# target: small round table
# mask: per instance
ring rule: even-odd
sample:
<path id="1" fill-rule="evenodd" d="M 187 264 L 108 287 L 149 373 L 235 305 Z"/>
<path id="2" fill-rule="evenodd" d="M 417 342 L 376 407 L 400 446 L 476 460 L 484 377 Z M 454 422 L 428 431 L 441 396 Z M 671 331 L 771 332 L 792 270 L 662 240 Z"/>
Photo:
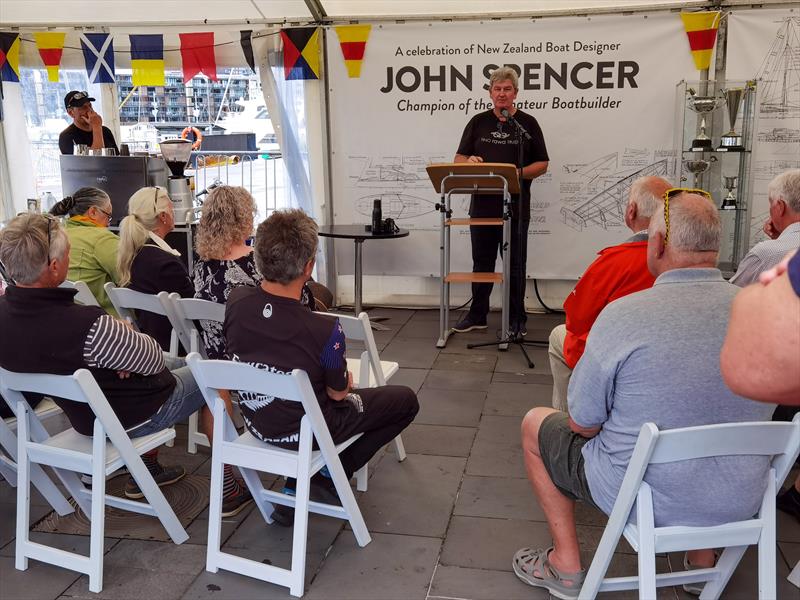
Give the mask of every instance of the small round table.
<path id="1" fill-rule="evenodd" d="M 319 226 L 318 236 L 342 239 L 352 239 L 355 245 L 354 296 L 354 311 L 357 316 L 362 310 L 362 248 L 364 240 L 377 239 L 395 239 L 409 236 L 409 230 L 399 229 L 398 231 L 375 234 L 365 230 L 365 225 L 347 224 L 332 225 Z"/>

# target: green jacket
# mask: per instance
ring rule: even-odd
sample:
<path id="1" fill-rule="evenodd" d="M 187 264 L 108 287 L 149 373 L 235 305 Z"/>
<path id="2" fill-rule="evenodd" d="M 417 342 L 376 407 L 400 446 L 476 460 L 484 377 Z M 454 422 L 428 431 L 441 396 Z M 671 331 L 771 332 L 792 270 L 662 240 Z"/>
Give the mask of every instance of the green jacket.
<path id="1" fill-rule="evenodd" d="M 113 316 L 118 316 L 103 288 L 105 282 L 112 282 L 116 285 L 118 278 L 116 265 L 119 241 L 119 237 L 106 228 L 71 218 L 66 221 L 66 230 L 71 246 L 68 279 L 72 281 L 81 281 L 85 282 L 100 304 L 100 306 Z"/>

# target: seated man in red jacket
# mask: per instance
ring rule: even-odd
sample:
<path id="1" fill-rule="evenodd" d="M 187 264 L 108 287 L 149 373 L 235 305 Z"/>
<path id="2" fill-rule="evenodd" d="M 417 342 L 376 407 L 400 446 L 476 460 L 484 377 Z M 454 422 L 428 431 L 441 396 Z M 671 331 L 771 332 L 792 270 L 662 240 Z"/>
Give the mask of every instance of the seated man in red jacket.
<path id="1" fill-rule="evenodd" d="M 559 325 L 552 331 L 549 340 L 549 356 L 554 383 L 552 403 L 554 408 L 567 412 L 567 389 L 572 371 L 583 353 L 584 347 L 592 325 L 604 307 L 611 302 L 626 295 L 651 287 L 654 280 L 647 267 L 648 225 L 666 190 L 672 187 L 667 181 L 659 177 L 649 176 L 636 179 L 631 186 L 628 202 L 625 212 L 625 224 L 635 234 L 621 244 L 603 249 L 598 253 L 598 257 L 588 268 L 564 303 L 566 315 L 566 325 Z"/>

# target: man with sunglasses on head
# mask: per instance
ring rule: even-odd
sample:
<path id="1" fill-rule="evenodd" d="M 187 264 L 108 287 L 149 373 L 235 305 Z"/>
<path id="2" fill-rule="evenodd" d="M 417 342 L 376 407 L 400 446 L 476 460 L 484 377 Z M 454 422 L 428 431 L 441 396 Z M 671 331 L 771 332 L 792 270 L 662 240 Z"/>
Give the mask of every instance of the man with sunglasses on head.
<path id="1" fill-rule="evenodd" d="M 74 154 L 74 145 L 85 145 L 90 149 L 113 148 L 117 154 L 118 149 L 113 135 L 109 128 L 103 125 L 102 117 L 93 110 L 92 103 L 95 99 L 90 97 L 87 92 L 74 90 L 67 93 L 64 99 L 64 105 L 69 116 L 73 119 L 73 123 L 60 133 L 59 140 L 59 147 L 62 154 Z"/>
<path id="2" fill-rule="evenodd" d="M 0 348 L 0 367 L 14 372 L 68 375 L 83 367 L 91 372 L 123 427 L 131 438 L 141 437 L 169 427 L 187 418 L 204 405 L 204 399 L 191 373 L 182 360 L 165 357 L 155 339 L 133 330 L 128 323 L 107 314 L 101 307 L 80 305 L 73 301 L 77 290 L 59 287 L 65 280 L 69 267 L 70 241 L 57 219 L 50 215 L 24 214 L 12 220 L 0 233 L 0 261 L 7 276 L 15 282 L 0 299 L 0 329 L 4 338 Z M 54 398 L 78 433 L 90 437 L 93 433 L 94 414 L 87 404 Z M 166 486 L 183 478 L 186 472 L 182 466 L 164 466 L 158 463 L 156 448 L 142 455 L 143 461 L 159 486 Z M 125 495 L 133 500 L 144 496 L 132 477 L 125 486 Z"/>
<path id="3" fill-rule="evenodd" d="M 529 411 L 522 423 L 522 442 L 527 472 L 554 536 L 553 548 L 537 551 L 523 547 L 512 559 L 517 576 L 532 586 L 543 587 L 560 598 L 576 598 L 584 579 L 574 515 L 574 502 L 579 499 L 610 515 L 643 424 L 652 421 L 662 430 L 719 423 L 769 420 L 774 407 L 737 396 L 722 381 L 719 359 L 732 303 L 738 289 L 724 280 L 717 266 L 721 229 L 717 208 L 703 190 L 668 190 L 648 227 L 647 265 L 656 280 L 651 288 L 625 296 L 607 305 L 594 323 L 583 354 L 572 375 L 568 391 L 569 414 L 542 406 Z M 768 473 L 768 457 L 732 456 L 650 465 L 643 479 L 651 486 L 655 525 L 713 526 L 750 517 L 758 512 Z M 690 551 L 683 559 L 687 569 L 713 566 L 716 557 L 711 549 Z M 703 584 L 687 584 L 684 589 L 698 595 Z"/>
<path id="4" fill-rule="evenodd" d="M 567 389 L 572 372 L 581 356 L 593 324 L 603 308 L 611 302 L 626 295 L 651 287 L 655 279 L 647 267 L 648 226 L 652 215 L 660 205 L 663 195 L 671 186 L 664 178 L 654 176 L 640 177 L 632 183 L 624 216 L 625 224 L 634 234 L 624 242 L 601 250 L 595 260 L 587 269 L 564 303 L 567 324 L 556 326 L 550 334 L 548 351 L 553 379 L 552 407 L 567 412 Z"/>

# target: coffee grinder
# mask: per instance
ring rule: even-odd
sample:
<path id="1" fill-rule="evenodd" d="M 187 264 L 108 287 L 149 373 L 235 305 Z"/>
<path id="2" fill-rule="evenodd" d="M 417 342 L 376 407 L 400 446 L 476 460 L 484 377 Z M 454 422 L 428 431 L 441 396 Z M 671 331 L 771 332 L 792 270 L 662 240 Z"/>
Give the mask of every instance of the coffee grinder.
<path id="1" fill-rule="evenodd" d="M 173 203 L 174 218 L 176 223 L 184 223 L 193 221 L 194 197 L 195 184 L 193 176 L 185 176 L 184 172 L 190 158 L 192 147 L 192 141 L 181 139 L 171 139 L 160 142 L 161 153 L 171 173 L 168 182 L 168 193 Z"/>

